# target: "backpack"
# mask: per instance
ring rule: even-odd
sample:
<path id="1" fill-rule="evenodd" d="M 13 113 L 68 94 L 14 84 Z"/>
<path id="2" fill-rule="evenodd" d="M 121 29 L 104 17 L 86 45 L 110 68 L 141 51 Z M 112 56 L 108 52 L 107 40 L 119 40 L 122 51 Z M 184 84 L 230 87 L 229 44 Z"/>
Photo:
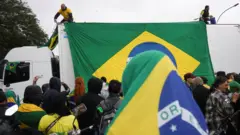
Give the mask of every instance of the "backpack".
<path id="1" fill-rule="evenodd" d="M 105 132 L 109 126 L 109 125 L 115 116 L 116 113 L 118 108 L 120 105 L 122 101 L 120 98 L 110 99 L 112 98 L 104 100 L 97 106 L 99 122 L 98 129 L 99 127 L 99 133 L 100 135 L 104 135 Z M 112 104 L 113 101 L 116 104 Z"/>

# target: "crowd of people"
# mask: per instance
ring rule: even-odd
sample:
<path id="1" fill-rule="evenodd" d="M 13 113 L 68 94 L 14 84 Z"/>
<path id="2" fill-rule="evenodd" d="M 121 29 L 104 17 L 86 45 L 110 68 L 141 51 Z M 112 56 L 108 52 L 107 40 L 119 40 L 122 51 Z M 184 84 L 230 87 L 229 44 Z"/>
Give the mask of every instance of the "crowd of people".
<path id="1" fill-rule="evenodd" d="M 17 97 L 12 90 L 0 91 L 0 135 L 36 135 L 67 134 L 74 130 L 80 129 L 83 131 L 81 135 L 103 135 L 111 121 L 114 117 L 124 98 L 124 92 L 122 95 L 122 88 L 127 89 L 117 80 L 112 80 L 108 82 L 106 77 L 99 78 L 93 77 L 88 80 L 86 85 L 84 84 L 85 80 L 81 77 L 77 77 L 75 81 L 75 90 L 70 90 L 68 86 L 57 77 L 52 77 L 47 84 L 45 84 L 41 87 L 37 85 L 38 78 L 35 78 L 32 84 L 26 87 L 22 103 L 18 103 Z M 227 73 L 221 71 L 216 74 L 215 82 L 212 85 L 208 86 L 208 79 L 204 77 L 198 77 L 191 73 L 184 74 L 184 81 L 186 85 L 186 90 L 189 90 L 196 102 L 205 118 L 209 131 L 210 135 L 217 135 L 217 131 L 223 133 L 226 135 L 237 135 L 239 127 L 239 122 L 238 113 L 240 109 L 240 101 L 239 97 L 240 85 L 240 75 L 235 73 Z M 17 112 L 11 116 L 5 116 L 5 111 L 14 104 L 19 106 Z M 76 110 L 80 105 L 84 105 L 85 110 L 77 115 Z M 125 80 L 124 83 L 128 83 L 134 85 Z M 64 91 L 61 91 L 61 87 L 63 87 Z"/>
<path id="2" fill-rule="evenodd" d="M 75 89 L 71 91 L 68 86 L 64 83 L 60 81 L 60 79 L 56 77 L 52 77 L 48 84 L 44 84 L 41 89 L 37 84 L 37 79 L 33 80 L 33 85 L 29 85 L 25 90 L 24 94 L 23 103 L 19 105 L 18 111 L 14 115 L 10 117 L 6 117 L 4 113 L 7 108 L 13 106 L 14 102 L 16 105 L 17 103 L 15 99 L 9 104 L 6 96 L 9 91 L 5 92 L 1 91 L 0 94 L 0 118 L 4 118 L 4 124 L 0 124 L 0 135 L 20 134 L 21 135 L 36 135 L 57 133 L 62 134 L 66 134 L 74 130 L 74 126 L 77 129 L 84 129 L 90 126 L 95 125 L 99 125 L 100 111 L 98 116 L 97 113 L 97 106 L 102 105 L 106 106 L 104 111 L 110 111 L 116 104 L 120 106 L 121 100 L 120 94 L 121 90 L 121 83 L 116 80 L 111 80 L 108 85 L 105 76 L 100 79 L 94 77 L 88 80 L 87 87 L 87 94 L 86 91 L 84 81 L 81 77 L 76 78 L 75 85 Z M 73 109 L 82 103 L 87 107 L 87 112 L 81 115 L 74 120 Z M 97 131 L 96 130 L 87 129 L 87 130 L 81 134 L 91 135 Z M 61 92 L 61 86 L 63 86 L 65 90 Z"/>
<path id="3" fill-rule="evenodd" d="M 220 71 L 216 73 L 216 78 L 213 84 L 212 84 L 210 88 L 207 84 L 208 80 L 204 77 L 195 77 L 193 74 L 189 73 L 184 76 L 184 77 L 186 84 L 191 91 L 196 102 L 200 108 L 205 117 L 210 133 L 217 132 L 222 132 L 228 135 L 234 135 L 239 134 L 238 132 L 240 119 L 238 119 L 238 115 L 240 108 L 239 92 L 240 90 L 240 75 L 235 73 L 230 73 L 226 74 L 224 71 Z"/>
<path id="4" fill-rule="evenodd" d="M 59 78 L 53 77 L 49 80 L 49 84 L 44 84 L 40 89 L 35 79 L 33 85 L 29 85 L 25 90 L 23 102 L 19 107 L 15 115 L 6 118 L 2 123 L 6 123 L 0 125 L 0 135 L 7 135 L 11 133 L 28 135 L 33 134 L 37 134 L 68 133 L 76 127 L 78 129 L 85 129 L 93 125 L 99 125 L 98 113 L 98 106 L 100 105 L 104 106 L 102 111 L 106 112 L 110 111 L 112 113 L 111 109 L 117 109 L 121 102 L 121 82 L 112 79 L 108 85 L 106 78 L 102 77 L 101 79 L 93 77 L 87 83 L 88 92 L 86 94 L 86 89 L 83 78 L 80 77 L 76 78 L 74 90 L 70 92 L 70 90 L 66 84 L 61 82 Z M 226 74 L 223 72 L 217 72 L 216 79 L 210 88 L 207 84 L 208 80 L 204 77 L 196 77 L 191 73 L 184 74 L 184 79 L 187 86 L 192 93 L 194 98 L 196 101 L 205 117 L 210 133 L 218 131 L 220 129 L 226 132 L 230 135 L 235 135 L 239 126 L 239 119 L 230 119 L 231 116 L 240 109 L 239 90 L 240 92 L 240 75 L 233 73 Z M 0 114 L 2 119 L 4 115 L 4 111 L 9 106 L 16 102 L 11 100 L 10 104 L 8 104 L 7 97 L 8 93 L 12 93 L 14 91 L 8 92 L 0 91 Z M 72 115 L 72 110 L 82 103 L 87 107 L 87 111 L 75 119 L 75 115 Z M 90 128 L 85 131 L 81 134 L 94 135 L 96 131 Z M 61 86 L 65 87 L 65 91 L 61 91 Z M 105 123 L 103 124 L 107 125 L 110 123 Z M 13 131 L 13 124 L 15 128 Z M 99 131 L 103 133 L 105 131 Z"/>

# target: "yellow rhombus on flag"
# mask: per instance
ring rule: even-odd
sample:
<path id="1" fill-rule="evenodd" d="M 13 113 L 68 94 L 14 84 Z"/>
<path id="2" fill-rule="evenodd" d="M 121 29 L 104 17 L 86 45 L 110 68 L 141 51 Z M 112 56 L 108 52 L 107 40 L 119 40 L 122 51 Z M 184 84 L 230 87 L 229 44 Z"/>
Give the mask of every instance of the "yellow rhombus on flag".
<path id="1" fill-rule="evenodd" d="M 100 77 L 104 76 L 110 80 L 114 79 L 121 80 L 122 75 L 125 68 L 127 64 L 127 60 L 129 55 L 133 48 L 134 48 L 140 44 L 146 42 L 154 42 L 162 45 L 168 49 L 172 54 L 174 57 L 176 61 L 178 73 L 183 77 L 184 74 L 190 72 L 194 72 L 194 71 L 200 64 L 200 62 L 195 59 L 194 58 L 183 51 L 179 49 L 173 45 L 164 40 L 157 36 L 147 31 L 145 31 L 118 52 L 107 61 L 99 68 L 93 73 L 93 75 L 100 78 Z"/>

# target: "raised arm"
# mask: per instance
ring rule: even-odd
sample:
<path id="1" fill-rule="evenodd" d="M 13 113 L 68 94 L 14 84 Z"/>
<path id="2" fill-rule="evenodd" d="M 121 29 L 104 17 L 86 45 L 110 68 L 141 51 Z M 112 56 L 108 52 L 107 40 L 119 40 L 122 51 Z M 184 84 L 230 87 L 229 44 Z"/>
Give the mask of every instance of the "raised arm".
<path id="1" fill-rule="evenodd" d="M 55 20 L 60 16 L 60 13 L 58 11 L 54 17 L 54 21 Z"/>

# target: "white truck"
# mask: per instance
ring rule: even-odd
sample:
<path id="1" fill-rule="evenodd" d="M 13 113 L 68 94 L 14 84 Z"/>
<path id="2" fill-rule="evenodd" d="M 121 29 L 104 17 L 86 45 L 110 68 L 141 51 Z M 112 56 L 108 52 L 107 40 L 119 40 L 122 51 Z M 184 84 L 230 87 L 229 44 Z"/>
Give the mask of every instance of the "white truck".
<path id="1" fill-rule="evenodd" d="M 54 76 L 56 77 L 60 77 L 61 81 L 66 83 L 72 90 L 74 87 L 75 78 L 74 74 L 71 54 L 66 34 L 64 31 L 64 26 L 59 24 L 59 37 L 63 37 L 59 39 L 58 47 L 59 49 L 59 57 L 55 56 L 52 51 L 47 48 L 49 47 L 26 46 L 14 48 L 8 52 L 4 59 L 0 63 L 0 88 L 4 90 L 8 89 L 12 89 L 22 99 L 24 94 L 25 88 L 33 83 L 33 78 L 40 75 L 40 79 L 37 81 L 37 85 L 41 86 L 44 84 L 49 82 L 50 78 Z M 14 72 L 9 71 L 8 67 L 14 68 Z"/>
<path id="2" fill-rule="evenodd" d="M 49 79 L 53 76 L 58 76 L 64 82 L 69 85 L 70 88 L 73 89 L 75 80 L 74 72 L 70 47 L 68 41 L 67 35 L 64 31 L 64 26 L 59 24 L 59 31 L 58 29 L 59 36 L 59 40 L 58 44 L 59 50 L 59 59 L 57 59 L 51 51 L 46 47 L 41 48 L 35 47 L 29 47 L 27 46 L 15 48 L 9 51 L 5 58 L 5 60 L 0 63 L 0 88 L 5 89 L 12 89 L 22 98 L 26 86 L 31 85 L 35 76 L 42 76 L 37 83 L 40 86 L 44 84 L 49 82 Z M 214 71 L 218 71 L 222 70 L 228 72 L 240 72 L 240 65 L 239 61 L 240 55 L 240 30 L 238 25 L 208 25 L 207 27 L 208 41 L 210 53 L 214 70 Z M 9 73 L 6 69 L 6 65 L 16 62 L 19 62 L 16 69 L 16 75 Z"/>

